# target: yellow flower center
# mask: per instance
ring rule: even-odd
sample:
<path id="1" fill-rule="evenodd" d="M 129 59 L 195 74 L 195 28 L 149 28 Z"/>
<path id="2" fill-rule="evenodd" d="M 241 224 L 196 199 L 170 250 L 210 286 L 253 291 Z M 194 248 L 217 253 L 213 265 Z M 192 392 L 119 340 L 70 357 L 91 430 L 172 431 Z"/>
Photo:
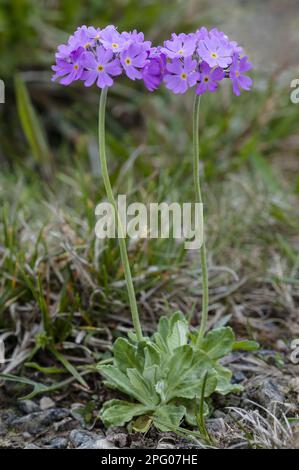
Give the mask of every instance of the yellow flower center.
<path id="1" fill-rule="evenodd" d="M 132 62 L 130 58 L 126 58 L 125 61 L 126 65 L 131 65 Z"/>
<path id="2" fill-rule="evenodd" d="M 240 72 L 238 71 L 236 71 L 235 74 L 237 78 L 240 76 Z"/>
<path id="3" fill-rule="evenodd" d="M 116 43 L 112 43 L 112 48 L 114 49 L 118 49 L 119 45 Z"/>
<path id="4" fill-rule="evenodd" d="M 183 55 L 184 52 L 182 48 L 181 50 L 178 51 L 179 55 Z"/>
<path id="5" fill-rule="evenodd" d="M 86 43 L 84 46 L 85 49 L 87 49 L 91 47 L 91 43 Z"/>
<path id="6" fill-rule="evenodd" d="M 208 83 L 207 82 L 209 81 L 209 77 L 204 77 L 204 82 Z"/>
<path id="7" fill-rule="evenodd" d="M 80 67 L 76 64 L 75 66 L 74 64 L 74 70 L 78 70 L 79 68 Z"/>
<path id="8" fill-rule="evenodd" d="M 212 52 L 211 55 L 211 56 L 213 59 L 217 59 L 218 58 L 218 54 L 216 52 Z"/>
<path id="9" fill-rule="evenodd" d="M 102 65 L 98 65 L 97 69 L 100 73 L 101 72 L 104 70 L 104 66 Z"/>
<path id="10" fill-rule="evenodd" d="M 181 75 L 181 78 L 184 80 L 188 79 L 187 78 L 187 74 L 183 72 Z"/>

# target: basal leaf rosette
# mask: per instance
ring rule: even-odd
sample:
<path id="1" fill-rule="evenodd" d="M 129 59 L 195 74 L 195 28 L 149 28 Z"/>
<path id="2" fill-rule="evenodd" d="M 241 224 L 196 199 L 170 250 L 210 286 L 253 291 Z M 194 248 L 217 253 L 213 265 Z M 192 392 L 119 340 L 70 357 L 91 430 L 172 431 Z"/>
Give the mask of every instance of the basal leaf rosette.
<path id="1" fill-rule="evenodd" d="M 129 338 L 118 338 L 113 345 L 113 365 L 98 365 L 98 370 L 104 378 L 107 386 L 118 391 L 127 396 L 127 400 L 111 400 L 105 403 L 100 412 L 100 416 L 105 426 L 122 426 L 132 421 L 132 429 L 145 430 L 152 424 L 162 432 L 179 426 L 184 419 L 192 426 L 196 426 L 196 415 L 199 409 L 199 402 L 202 396 L 206 400 L 215 392 L 225 395 L 231 392 L 241 392 L 242 386 L 231 384 L 232 372 L 220 364 L 220 360 L 239 346 L 245 349 L 255 348 L 256 344 L 248 342 L 237 343 L 231 327 L 225 327 L 213 330 L 206 335 L 202 342 L 200 349 L 196 348 L 186 318 L 180 313 L 175 313 L 170 318 L 164 317 L 160 319 L 157 332 L 150 338 L 146 338 L 141 342 L 137 342 L 135 337 L 132 333 Z M 205 407 L 205 414 L 210 413 L 207 401 Z"/>

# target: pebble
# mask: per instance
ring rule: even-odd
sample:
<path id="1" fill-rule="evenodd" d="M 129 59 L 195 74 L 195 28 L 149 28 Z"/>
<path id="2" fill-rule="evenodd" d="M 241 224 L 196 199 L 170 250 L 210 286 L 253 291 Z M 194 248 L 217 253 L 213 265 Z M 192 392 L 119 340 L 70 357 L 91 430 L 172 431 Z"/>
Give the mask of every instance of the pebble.
<path id="1" fill-rule="evenodd" d="M 31 400 L 21 400 L 17 402 L 18 409 L 25 415 L 30 414 L 35 412 L 39 412 L 40 410 L 39 406 L 34 402 Z"/>
<path id="2" fill-rule="evenodd" d="M 158 442 L 157 449 L 174 449 L 175 447 L 174 445 L 168 442 L 160 442 L 159 444 Z"/>
<path id="3" fill-rule="evenodd" d="M 76 448 L 77 448 L 84 445 L 90 446 L 88 445 L 93 446 L 98 439 L 104 435 L 94 433 L 80 429 L 76 429 L 72 430 L 69 436 L 70 441 L 72 445 Z M 81 447 L 84 448 L 89 448 L 87 447 Z"/>
<path id="4" fill-rule="evenodd" d="M 50 409 L 55 407 L 56 406 L 54 401 L 50 398 L 45 396 L 46 397 L 42 397 L 40 401 L 40 408 L 42 411 Z"/>
<path id="5" fill-rule="evenodd" d="M 28 414 L 20 418 L 17 418 L 10 422 L 10 426 L 19 430 L 23 432 L 27 432 L 33 435 L 37 435 L 46 428 L 47 428 L 55 422 L 59 421 L 65 418 L 69 414 L 69 410 L 63 408 L 57 409 L 52 409 Z"/>
<path id="6" fill-rule="evenodd" d="M 278 384 L 274 383 L 271 379 L 266 379 L 257 386 L 252 387 L 247 390 L 247 396 L 253 401 L 255 401 L 259 404 L 269 409 L 270 406 L 279 403 L 284 403 L 285 398 Z"/>
<path id="7" fill-rule="evenodd" d="M 49 446 L 50 449 L 63 449 L 67 448 L 68 444 L 68 439 L 61 437 L 57 437 L 52 440 Z"/>
<path id="8" fill-rule="evenodd" d="M 107 439 L 119 448 L 123 448 L 129 446 L 130 441 L 130 437 L 128 433 L 126 432 L 125 428 L 119 427 L 110 427 L 107 431 L 106 435 Z"/>

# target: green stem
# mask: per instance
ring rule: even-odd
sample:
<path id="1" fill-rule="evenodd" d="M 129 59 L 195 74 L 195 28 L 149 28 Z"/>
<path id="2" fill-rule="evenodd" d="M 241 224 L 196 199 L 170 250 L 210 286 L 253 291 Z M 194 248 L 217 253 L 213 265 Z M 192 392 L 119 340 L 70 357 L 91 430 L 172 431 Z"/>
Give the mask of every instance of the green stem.
<path id="1" fill-rule="evenodd" d="M 108 88 L 104 88 L 101 93 L 99 109 L 99 152 L 102 174 L 107 195 L 109 202 L 113 207 L 118 220 L 119 242 L 121 257 L 124 269 L 128 293 L 131 312 L 133 324 L 138 341 L 141 341 L 143 338 L 134 288 L 129 262 L 123 228 L 121 222 L 111 185 L 108 172 L 106 155 L 105 136 L 105 115 L 107 95 Z"/>
<path id="2" fill-rule="evenodd" d="M 194 104 L 193 119 L 193 170 L 196 201 L 198 203 L 202 203 L 202 199 L 200 183 L 199 156 L 199 126 L 200 104 L 200 96 L 196 96 Z M 202 284 L 203 288 L 202 305 L 201 322 L 196 342 L 196 346 L 199 347 L 205 333 L 206 329 L 208 314 L 209 297 L 208 284 L 208 273 L 206 255 L 205 238 L 203 234 L 203 241 L 200 252 L 202 275 Z"/>

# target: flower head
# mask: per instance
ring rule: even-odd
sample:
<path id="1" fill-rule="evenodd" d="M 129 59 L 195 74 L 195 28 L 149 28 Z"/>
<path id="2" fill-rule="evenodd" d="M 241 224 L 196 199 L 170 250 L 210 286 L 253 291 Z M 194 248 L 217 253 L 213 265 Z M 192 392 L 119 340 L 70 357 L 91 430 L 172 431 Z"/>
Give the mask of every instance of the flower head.
<path id="1" fill-rule="evenodd" d="M 248 57 L 246 56 L 240 59 L 236 53 L 233 57 L 232 65 L 230 69 L 229 77 L 232 82 L 233 86 L 233 91 L 235 95 L 240 96 L 240 89 L 245 89 L 243 90 L 249 91 L 253 83 L 251 78 L 245 75 L 245 73 L 251 70 L 253 65 L 248 61 Z"/>
<path id="2" fill-rule="evenodd" d="M 183 60 L 179 59 L 175 59 L 171 62 L 166 65 L 166 74 L 164 79 L 166 84 L 166 87 L 171 90 L 176 94 L 182 94 L 186 92 L 189 87 L 193 87 L 196 83 L 199 78 L 199 74 L 197 71 L 197 61 L 192 59 L 192 57 L 189 57 Z"/>
<path id="3" fill-rule="evenodd" d="M 84 82 L 85 86 L 90 86 L 96 83 L 99 88 L 110 87 L 114 82 L 113 77 L 120 75 L 123 71 L 131 80 L 142 79 L 145 77 L 145 81 L 153 90 L 157 85 L 157 77 L 155 73 L 153 64 L 149 66 L 148 60 L 152 53 L 151 42 L 144 40 L 144 34 L 135 30 L 131 32 L 118 32 L 114 25 L 110 25 L 101 30 L 92 26 L 83 25 L 76 30 L 74 34 L 70 36 L 67 44 L 60 44 L 55 55 L 56 63 L 51 69 L 55 72 L 52 78 L 54 80 L 59 79 L 61 84 L 68 85 L 76 80 L 80 80 Z M 144 66 L 147 66 L 147 72 L 143 73 Z M 152 81 L 151 85 L 149 85 L 150 76 Z"/>
<path id="4" fill-rule="evenodd" d="M 190 34 L 172 34 L 171 40 L 165 41 L 164 46 L 160 48 L 163 53 L 166 57 L 166 65 L 164 81 L 167 87 L 177 93 L 183 93 L 190 87 L 197 85 L 196 90 L 196 94 L 203 94 L 207 92 L 215 92 L 218 88 L 221 81 L 225 78 L 230 78 L 233 84 L 233 90 L 235 94 L 240 94 L 241 87 L 246 90 L 250 89 L 252 82 L 250 78 L 244 75 L 244 72 L 250 70 L 251 66 L 248 61 L 243 55 L 243 50 L 236 41 L 231 41 L 225 33 L 215 28 L 209 29 L 202 27 L 194 33 Z"/>
<path id="5" fill-rule="evenodd" d="M 208 91 L 210 92 L 214 92 L 218 89 L 219 83 L 225 77 L 225 73 L 221 67 L 211 68 L 206 62 L 202 62 L 200 66 L 200 75 L 199 80 L 200 82 L 195 92 L 200 95 Z"/>

